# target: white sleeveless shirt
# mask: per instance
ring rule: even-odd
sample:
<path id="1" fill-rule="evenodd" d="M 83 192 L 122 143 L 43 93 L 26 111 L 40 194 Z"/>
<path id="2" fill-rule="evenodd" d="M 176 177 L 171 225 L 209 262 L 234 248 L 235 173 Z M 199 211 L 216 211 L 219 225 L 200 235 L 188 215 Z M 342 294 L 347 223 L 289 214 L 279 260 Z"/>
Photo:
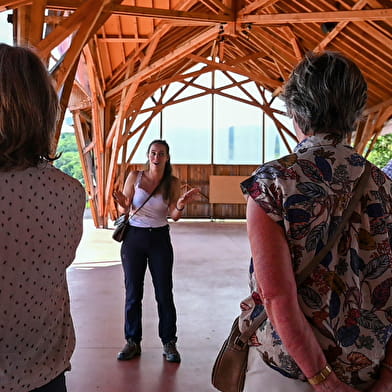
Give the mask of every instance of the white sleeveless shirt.
<path id="1" fill-rule="evenodd" d="M 154 194 L 134 216 L 129 219 L 129 224 L 136 227 L 151 228 L 161 227 L 167 225 L 168 223 L 167 217 L 169 204 L 163 199 L 162 194 Z M 150 194 L 140 187 L 143 171 L 139 171 L 134 187 L 134 194 L 132 202 L 132 209 L 135 210 L 141 206 Z"/>

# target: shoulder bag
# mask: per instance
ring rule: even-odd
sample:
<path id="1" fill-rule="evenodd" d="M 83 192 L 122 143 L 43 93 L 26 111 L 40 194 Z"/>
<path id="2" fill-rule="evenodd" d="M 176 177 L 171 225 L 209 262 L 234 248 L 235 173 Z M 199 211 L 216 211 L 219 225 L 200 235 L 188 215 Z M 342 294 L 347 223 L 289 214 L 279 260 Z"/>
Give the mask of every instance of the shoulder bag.
<path id="1" fill-rule="evenodd" d="M 129 225 L 129 220 L 128 215 L 130 214 L 122 214 L 119 218 L 118 217 L 114 223 L 115 227 L 116 226 L 112 235 L 113 239 L 118 242 L 122 242 L 128 229 Z M 141 205 L 137 209 L 131 216 L 131 218 L 141 209 L 154 194 L 157 190 L 161 184 L 163 179 L 162 179 L 155 189 L 152 192 Z"/>
<path id="2" fill-rule="evenodd" d="M 241 333 L 239 329 L 239 316 L 234 321 L 229 336 L 224 342 L 218 354 L 213 366 L 211 380 L 214 387 L 222 392 L 242 392 L 244 386 L 249 347 L 248 340 L 265 321 L 267 318 L 265 308 L 262 313 L 255 318 L 247 329 Z M 364 171 L 354 190 L 354 194 L 337 228 L 332 235 L 323 249 L 318 253 L 304 270 L 296 277 L 297 287 L 301 285 L 321 261 L 327 254 L 337 239 L 343 228 L 353 212 L 362 195 L 370 174 L 371 168 L 369 162 L 366 162 L 366 166 Z"/>

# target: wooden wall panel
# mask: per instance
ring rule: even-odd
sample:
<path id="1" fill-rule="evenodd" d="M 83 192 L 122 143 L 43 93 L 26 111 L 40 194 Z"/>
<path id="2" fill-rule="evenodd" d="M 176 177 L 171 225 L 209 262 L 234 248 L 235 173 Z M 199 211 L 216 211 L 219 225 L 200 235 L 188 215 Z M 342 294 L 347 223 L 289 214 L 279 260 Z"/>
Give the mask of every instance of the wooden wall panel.
<path id="1" fill-rule="evenodd" d="M 173 169 L 173 174 L 180 179 L 182 186 L 184 192 L 192 187 L 199 187 L 203 196 L 194 201 L 185 208 L 183 215 L 184 218 L 199 218 L 222 219 L 244 219 L 246 215 L 246 204 L 210 204 L 209 199 L 209 178 L 211 175 L 220 176 L 250 176 L 257 166 L 253 165 L 187 165 L 172 165 Z M 134 170 L 142 170 L 145 166 L 142 164 L 134 164 L 129 166 L 129 171 Z"/>

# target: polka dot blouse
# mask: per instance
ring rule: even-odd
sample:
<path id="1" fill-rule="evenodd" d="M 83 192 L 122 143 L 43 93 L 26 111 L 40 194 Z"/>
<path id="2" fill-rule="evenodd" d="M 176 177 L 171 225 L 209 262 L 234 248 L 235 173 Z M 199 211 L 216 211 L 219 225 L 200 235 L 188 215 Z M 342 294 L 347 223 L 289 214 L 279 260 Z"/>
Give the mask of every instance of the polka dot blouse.
<path id="1" fill-rule="evenodd" d="M 22 171 L 0 172 L 0 392 L 20 392 L 29 391 L 46 384 L 69 367 L 71 355 L 75 345 L 75 336 L 71 317 L 66 275 L 66 269 L 72 262 L 82 234 L 82 223 L 85 200 L 85 192 L 79 182 L 50 165 L 44 167 L 32 168 Z"/>

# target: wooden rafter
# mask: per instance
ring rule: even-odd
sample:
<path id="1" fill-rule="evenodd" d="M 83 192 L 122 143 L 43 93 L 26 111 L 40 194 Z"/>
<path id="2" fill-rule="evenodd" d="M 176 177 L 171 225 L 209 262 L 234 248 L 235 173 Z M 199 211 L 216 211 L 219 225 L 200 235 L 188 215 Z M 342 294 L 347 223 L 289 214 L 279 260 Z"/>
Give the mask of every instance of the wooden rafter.
<path id="1" fill-rule="evenodd" d="M 352 22 L 368 20 L 388 20 L 392 18 L 392 8 L 388 9 L 357 10 L 347 11 L 319 12 L 306 13 L 284 14 L 247 15 L 237 20 L 237 23 L 252 23 L 260 25 L 293 24 L 304 23 L 320 23 L 333 21 L 338 22 Z"/>
<path id="2" fill-rule="evenodd" d="M 252 74 L 249 72 L 242 71 L 238 72 L 235 67 L 222 63 L 216 63 L 207 59 L 192 55 L 187 56 L 196 62 L 205 63 L 213 68 L 218 69 L 224 71 L 229 71 L 240 74 L 244 76 L 250 77 L 254 80 L 256 80 L 261 83 L 265 83 L 271 86 L 275 87 L 279 87 L 281 84 L 281 82 L 271 79 L 267 78 L 262 75 Z M 242 60 L 237 60 L 240 61 Z"/>
<path id="3" fill-rule="evenodd" d="M 134 75 L 121 83 L 107 92 L 106 97 L 109 98 L 119 92 L 123 89 L 128 86 L 136 80 L 143 80 L 149 77 L 155 73 L 160 72 L 164 68 L 174 63 L 180 57 L 184 57 L 191 53 L 195 48 L 200 46 L 211 40 L 212 37 L 215 38 L 218 30 L 218 28 L 214 26 L 198 36 L 191 39 L 185 43 L 180 47 L 176 49 L 170 54 L 158 60 L 154 63 L 144 68 L 139 72 Z"/>
<path id="4" fill-rule="evenodd" d="M 266 7 L 270 6 L 277 2 L 279 0 L 256 0 L 246 6 L 238 12 L 238 16 L 241 17 L 250 13 L 257 9 L 262 9 Z"/>
<path id="5" fill-rule="evenodd" d="M 60 88 L 66 79 L 69 72 L 73 65 L 74 65 L 87 41 L 92 31 L 96 31 L 98 27 L 96 24 L 105 4 L 106 0 L 99 3 L 94 0 L 90 0 L 86 3 L 90 2 L 95 4 L 90 4 L 90 8 L 85 16 L 84 23 L 81 24 L 77 32 L 73 36 L 71 46 L 52 71 L 52 74 L 57 83 L 57 87 Z"/>

